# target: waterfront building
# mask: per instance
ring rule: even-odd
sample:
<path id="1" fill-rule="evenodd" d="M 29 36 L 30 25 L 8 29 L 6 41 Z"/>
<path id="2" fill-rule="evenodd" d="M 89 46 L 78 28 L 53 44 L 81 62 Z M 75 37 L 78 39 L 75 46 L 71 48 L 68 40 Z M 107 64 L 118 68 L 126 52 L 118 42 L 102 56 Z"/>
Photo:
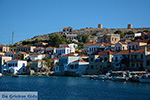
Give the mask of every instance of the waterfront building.
<path id="1" fill-rule="evenodd" d="M 34 70 L 34 72 L 39 72 L 40 70 L 41 69 L 47 67 L 44 60 L 37 59 L 39 60 L 34 60 L 29 62 L 29 68 L 30 70 Z"/>
<path id="2" fill-rule="evenodd" d="M 112 67 L 111 63 L 113 60 L 113 56 L 114 52 L 110 50 L 106 50 L 104 51 L 103 51 L 99 53 L 90 55 L 89 58 L 89 66 L 86 71 L 86 74 L 91 74 L 89 75 L 94 74 L 99 74 L 107 72 L 107 71 L 112 69 Z"/>
<path id="3" fill-rule="evenodd" d="M 146 63 L 146 68 L 149 72 L 150 70 L 150 54 L 149 54 L 147 55 L 146 56 L 146 61 L 145 59 Z"/>
<path id="4" fill-rule="evenodd" d="M 7 60 L 7 65 L 5 66 L 3 66 L 3 72 L 1 73 L 8 74 L 25 74 L 27 71 L 26 66 L 27 68 L 27 61 L 23 60 L 16 59 L 8 61 Z"/>
<path id="5" fill-rule="evenodd" d="M 80 76 L 84 74 L 85 74 L 85 72 L 88 66 L 89 66 L 89 62 L 84 61 L 83 59 L 79 59 L 79 60 L 74 61 L 69 64 L 68 67 L 68 71 L 67 71 L 69 76 L 70 75 L 77 76 L 75 75 Z"/>
<path id="6" fill-rule="evenodd" d="M 108 33 L 109 34 L 106 33 L 104 34 L 96 36 L 98 37 L 97 42 L 100 43 L 104 43 L 102 42 L 110 44 L 114 44 L 120 41 L 120 35 L 119 34 L 115 34 L 111 33 L 112 34 Z"/>
<path id="7" fill-rule="evenodd" d="M 2 52 L 6 52 L 10 51 L 10 47 L 9 46 L 1 45 L 0 46 L 0 51 Z"/>
<path id="8" fill-rule="evenodd" d="M 38 48 L 34 48 L 34 52 L 38 54 L 41 54 L 45 52 L 45 48 L 43 47 L 36 47 Z"/>
<path id="9" fill-rule="evenodd" d="M 138 41 L 134 42 L 129 42 L 127 46 L 128 50 L 136 50 L 140 49 L 140 45 L 141 46 L 147 45 L 147 43 Z"/>
<path id="10" fill-rule="evenodd" d="M 15 59 L 15 56 L 16 52 L 12 51 L 8 52 L 6 52 L 5 55 L 8 56 L 12 57 L 12 59 Z"/>
<path id="11" fill-rule="evenodd" d="M 25 46 L 21 46 L 17 48 L 18 53 L 20 51 L 22 51 L 28 53 L 33 53 L 35 48 L 37 48 L 35 46 L 23 45 Z"/>
<path id="12" fill-rule="evenodd" d="M 144 49 L 140 49 L 136 51 L 134 51 L 129 54 L 130 62 L 130 69 L 133 70 L 142 70 L 146 69 L 146 56 L 150 54 L 150 49 L 148 49 L 145 47 Z"/>
<path id="13" fill-rule="evenodd" d="M 68 65 L 72 62 L 77 60 L 81 57 L 77 56 L 76 56 L 72 54 L 69 54 L 65 55 L 61 57 L 59 57 L 59 65 L 57 66 L 55 66 L 55 74 L 64 75 L 67 73 L 68 69 Z"/>
<path id="14" fill-rule="evenodd" d="M 115 44 L 115 51 L 118 51 L 127 50 L 127 43 L 125 42 L 119 42 Z"/>
<path id="15" fill-rule="evenodd" d="M 128 66 L 129 68 L 129 52 L 132 52 L 132 49 L 131 51 L 127 50 L 124 50 L 120 51 L 116 53 L 113 54 L 113 60 L 112 64 L 115 70 L 118 70 L 127 69 Z"/>
<path id="16" fill-rule="evenodd" d="M 19 59 L 23 60 L 29 56 L 30 55 L 25 52 L 20 51 L 15 54 L 15 59 Z"/>
<path id="17" fill-rule="evenodd" d="M 34 46 L 39 47 L 43 47 L 47 45 L 48 45 L 48 43 L 42 42 L 37 42 L 39 43 L 35 43 Z"/>
<path id="18" fill-rule="evenodd" d="M 2 65 L 3 66 L 5 66 L 7 63 L 7 61 L 12 60 L 12 57 L 3 55 L 0 55 L 0 73 L 4 72 L 3 71 Z"/>

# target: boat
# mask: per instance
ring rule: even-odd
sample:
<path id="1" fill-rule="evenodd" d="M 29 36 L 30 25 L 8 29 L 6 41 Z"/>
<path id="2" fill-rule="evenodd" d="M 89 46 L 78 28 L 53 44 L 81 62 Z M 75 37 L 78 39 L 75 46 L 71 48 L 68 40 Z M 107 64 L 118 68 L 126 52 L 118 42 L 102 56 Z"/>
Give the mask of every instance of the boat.
<path id="1" fill-rule="evenodd" d="M 3 76 L 1 72 L 0 74 L 0 77 Z"/>
<path id="2" fill-rule="evenodd" d="M 146 74 L 146 75 L 140 77 L 139 80 L 140 82 L 145 83 L 150 83 L 150 74 Z"/>

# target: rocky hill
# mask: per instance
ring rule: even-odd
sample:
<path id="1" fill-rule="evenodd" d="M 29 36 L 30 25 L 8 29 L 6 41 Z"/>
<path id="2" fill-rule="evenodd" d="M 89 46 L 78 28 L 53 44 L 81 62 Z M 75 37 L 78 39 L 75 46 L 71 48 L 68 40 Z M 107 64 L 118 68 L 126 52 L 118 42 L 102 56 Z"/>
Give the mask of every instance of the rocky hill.
<path id="1" fill-rule="evenodd" d="M 130 31 L 136 32 L 141 31 L 146 31 L 144 30 L 150 31 L 150 27 L 148 28 L 133 28 L 129 29 L 123 28 L 101 28 L 103 29 L 99 28 L 85 28 L 73 30 L 73 33 L 79 35 L 81 35 L 86 34 L 90 36 L 92 34 L 96 32 L 105 33 L 113 33 L 117 31 L 118 30 L 120 30 L 125 33 L 125 32 Z M 52 34 L 58 34 L 60 36 L 62 32 L 55 32 L 53 33 L 52 33 L 41 35 L 34 36 L 33 38 L 27 40 L 23 40 L 26 41 L 32 41 L 36 39 L 48 40 L 49 39 L 49 35 Z M 21 41 L 14 44 L 19 44 L 23 42 L 23 41 Z"/>

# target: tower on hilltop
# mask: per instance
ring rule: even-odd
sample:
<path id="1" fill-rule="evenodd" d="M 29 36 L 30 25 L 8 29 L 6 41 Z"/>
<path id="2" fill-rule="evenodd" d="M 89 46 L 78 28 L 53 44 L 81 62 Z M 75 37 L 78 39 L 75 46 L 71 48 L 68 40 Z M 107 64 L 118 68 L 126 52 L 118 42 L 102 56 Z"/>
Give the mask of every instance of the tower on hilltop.
<path id="1" fill-rule="evenodd" d="M 98 28 L 102 29 L 102 24 L 98 24 Z"/>
<path id="2" fill-rule="evenodd" d="M 127 28 L 130 29 L 132 28 L 132 24 L 128 24 Z"/>

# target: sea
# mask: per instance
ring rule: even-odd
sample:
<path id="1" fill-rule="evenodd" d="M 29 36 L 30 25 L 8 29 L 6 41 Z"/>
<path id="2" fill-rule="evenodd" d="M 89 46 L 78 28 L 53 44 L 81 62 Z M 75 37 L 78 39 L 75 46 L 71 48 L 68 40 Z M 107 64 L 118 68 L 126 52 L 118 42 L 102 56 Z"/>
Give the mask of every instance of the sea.
<path id="1" fill-rule="evenodd" d="M 58 77 L 54 76 L 50 77 L 34 76 L 23 76 L 15 77 L 7 76 L 3 76 L 1 77 L 0 78 L 0 92 L 5 91 L 19 91 L 23 92 L 27 91 L 34 92 L 38 92 L 38 100 L 150 100 L 150 84 L 148 83 L 124 82 L 117 82 L 109 80 L 103 81 L 105 80 L 90 80 L 89 78 L 75 77 Z"/>

